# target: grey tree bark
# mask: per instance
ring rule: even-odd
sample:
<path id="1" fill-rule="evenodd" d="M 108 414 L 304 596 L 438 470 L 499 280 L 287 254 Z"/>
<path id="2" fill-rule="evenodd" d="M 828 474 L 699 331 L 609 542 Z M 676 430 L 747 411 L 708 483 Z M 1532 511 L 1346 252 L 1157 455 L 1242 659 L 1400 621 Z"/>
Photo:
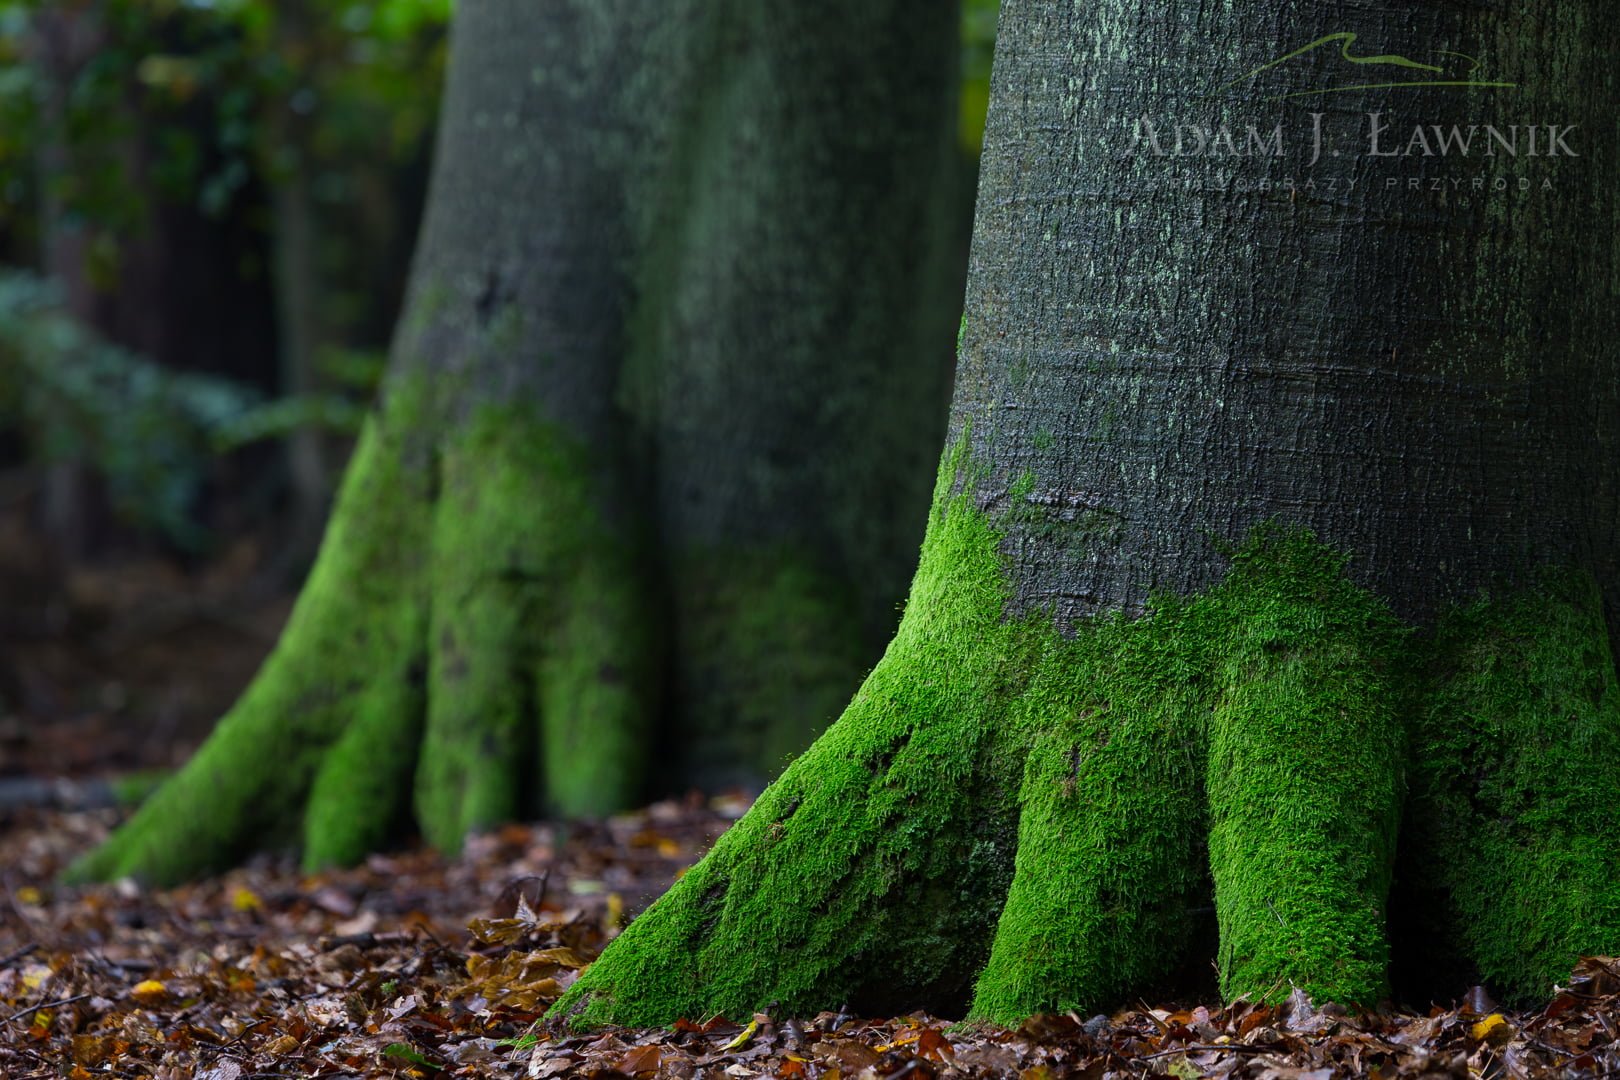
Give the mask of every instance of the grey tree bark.
<path id="1" fill-rule="evenodd" d="M 1061 623 L 1111 609 L 1141 610 L 1153 588 L 1185 593 L 1208 587 L 1220 572 L 1219 543 L 1239 540 L 1255 523 L 1281 514 L 1354 555 L 1352 574 L 1408 616 L 1426 619 L 1486 584 L 1516 585 L 1541 562 L 1582 567 L 1602 581 L 1612 617 L 1620 594 L 1620 381 L 1616 367 L 1615 165 L 1615 76 L 1601 47 L 1605 15 L 1505 13 L 1313 3 L 1282 13 L 1219 14 L 1170 8 L 1144 16 L 1132 5 L 1101 5 L 1083 12 L 1012 12 L 997 46 L 1001 78 L 1049 92 L 1001 95 L 985 154 L 954 435 L 972 425 L 973 458 L 986 464 L 979 505 L 1002 508 L 1019 475 L 1035 474 L 1027 521 L 1010 525 L 1007 544 L 1019 552 L 1018 608 L 1055 609 Z M 1170 152 L 1179 122 L 1232 132 L 1244 150 L 1251 125 L 1268 138 L 1280 123 L 1285 151 L 1233 158 L 1211 143 L 1203 155 L 1159 156 L 1135 137 L 1145 118 Z M 1347 63 L 1338 40 L 1236 85 L 1223 85 L 1297 46 L 1347 31 L 1360 35 L 1350 51 L 1453 64 L 1452 72 Z M 1434 129 L 1473 131 L 1471 153 L 1440 155 Z M 1461 51 L 1480 56 L 1482 88 L 1452 86 Z M 1515 159 L 1487 137 L 1483 126 L 1521 130 Z M 1437 83 L 1329 93 L 1331 86 L 1394 80 Z M 1547 153 L 1550 127 L 1565 129 L 1570 152 Z M 1324 158 L 1312 166 L 1318 113 Z M 1033 261 L 1035 246 L 1062 254 Z"/>

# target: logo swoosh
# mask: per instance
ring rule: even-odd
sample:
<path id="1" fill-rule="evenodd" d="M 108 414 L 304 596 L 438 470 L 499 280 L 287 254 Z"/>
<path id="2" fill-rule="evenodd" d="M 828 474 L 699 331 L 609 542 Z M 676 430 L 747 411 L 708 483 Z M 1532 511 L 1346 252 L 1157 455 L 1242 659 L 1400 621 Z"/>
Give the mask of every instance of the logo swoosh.
<path id="1" fill-rule="evenodd" d="M 1334 43 L 1340 43 L 1339 56 L 1350 64 L 1392 66 L 1446 76 L 1445 69 L 1440 65 L 1422 63 L 1398 54 L 1383 54 L 1371 56 L 1357 56 L 1350 49 L 1359 36 L 1353 32 L 1346 31 L 1327 35 L 1266 63 L 1218 87 L 1217 92 L 1230 89 L 1284 63 Z M 1440 86 L 1457 87 L 1515 87 L 1517 83 L 1482 79 L 1473 76 L 1481 66 L 1480 61 L 1468 54 L 1442 49 L 1440 55 L 1459 57 L 1469 62 L 1466 78 L 1404 79 L 1376 82 L 1367 82 L 1280 94 L 1266 100 L 1276 100 L 1358 90 L 1404 87 Z"/>

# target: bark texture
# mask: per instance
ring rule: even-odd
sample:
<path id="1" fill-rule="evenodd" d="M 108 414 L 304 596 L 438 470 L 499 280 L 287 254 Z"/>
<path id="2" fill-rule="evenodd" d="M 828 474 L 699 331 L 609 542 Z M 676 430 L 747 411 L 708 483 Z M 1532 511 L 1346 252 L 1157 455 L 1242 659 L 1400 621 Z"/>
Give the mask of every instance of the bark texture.
<path id="1" fill-rule="evenodd" d="M 787 0 L 732 0 L 655 14 L 663 26 L 687 19 L 705 28 L 687 37 L 673 100 L 680 102 L 669 181 L 635 199 L 653 215 L 653 240 L 641 271 L 626 397 L 650 436 L 657 463 L 656 512 L 675 625 L 672 675 L 678 738 L 668 746 L 677 777 L 708 783 L 770 778 L 835 717 L 892 632 L 914 561 L 946 411 L 961 280 L 951 223 L 960 169 L 953 137 L 958 5 L 911 0 L 807 6 Z"/>
<path id="2" fill-rule="evenodd" d="M 1008 3 L 1003 6 L 950 438 L 916 580 L 899 634 L 845 714 L 673 890 L 630 926 L 554 1010 L 565 1022 L 654 1024 L 769 1005 L 807 1011 L 859 1000 L 949 1010 L 971 994 L 970 1015 L 1009 1023 L 1037 1011 L 1097 1010 L 1215 958 L 1224 995 L 1282 998 L 1296 985 L 1315 997 L 1370 1004 L 1391 992 L 1390 967 L 1422 970 L 1406 991 L 1456 993 L 1481 976 L 1510 1000 L 1544 995 L 1581 954 L 1620 948 L 1620 704 L 1611 639 L 1619 579 L 1620 378 L 1616 264 L 1616 80 L 1606 58 L 1617 15 L 1594 1 L 1535 16 L 1517 9 L 1314 1 L 1287 6 Z M 1156 154 L 1135 135 L 1146 117 L 1168 147 L 1178 123 L 1235 133 L 1288 131 L 1278 154 Z M 1454 124 L 1476 125 L 1474 156 L 1427 154 Z M 1484 156 L 1481 127 L 1519 128 L 1520 157 Z M 1547 155 L 1549 122 L 1575 133 L 1577 155 Z M 1371 113 L 1387 126 L 1378 149 L 1419 147 L 1410 156 L 1371 156 Z M 1316 120 L 1329 130 L 1320 163 L 1311 164 Z M 1212 899 L 1218 926 L 1207 934 L 1194 913 Z"/>
<path id="3" fill-rule="evenodd" d="M 172 880 L 227 863 L 249 846 L 299 836 L 308 864 L 355 860 L 412 819 L 434 843 L 453 849 L 467 832 L 536 811 L 599 815 L 640 798 L 655 749 L 681 749 L 664 785 L 766 774 L 819 731 L 854 685 L 903 584 L 897 577 L 927 499 L 926 471 L 912 471 L 943 428 L 949 361 L 948 189 L 936 192 L 933 173 L 950 152 L 953 21 L 923 23 L 920 0 L 855 5 L 810 27 L 789 3 L 555 3 L 539 15 L 515 0 L 458 9 L 433 184 L 385 392 L 352 463 L 317 565 L 278 650 L 199 756 L 75 874 Z"/>
<path id="4" fill-rule="evenodd" d="M 1577 6 L 1549 19 L 1521 10 L 1309 3 L 1286 10 L 1141 8 L 1124 2 L 1036 12 L 1014 2 L 997 45 L 1001 91 L 986 144 L 953 431 L 971 424 L 975 459 L 987 468 L 979 504 L 999 510 L 1019 476 L 1038 478 L 1007 541 L 1019 565 L 1018 608 L 1054 610 L 1063 625 L 1100 610 L 1141 609 L 1154 589 L 1185 593 L 1209 587 L 1218 572 L 1217 548 L 1279 513 L 1354 555 L 1352 574 L 1409 617 L 1427 619 L 1486 584 L 1519 585 L 1543 562 L 1586 569 L 1602 582 L 1612 613 L 1620 594 L 1620 381 L 1616 374 L 1616 256 L 1616 75 L 1601 44 L 1614 26 L 1608 8 Z M 1355 55 L 1397 54 L 1431 64 L 1451 50 L 1479 57 L 1482 75 L 1513 87 L 1415 86 L 1314 94 L 1338 85 L 1443 76 L 1401 67 L 1347 64 L 1335 42 L 1222 91 L 1221 86 L 1301 44 L 1353 31 Z M 1241 150 L 1249 126 L 1285 132 L 1284 154 L 1156 156 L 1132 142 L 1143 117 L 1154 123 L 1167 150 L 1176 123 L 1231 129 Z M 1568 142 L 1581 156 L 1487 157 L 1483 126 L 1578 125 Z M 1378 150 L 1408 149 L 1414 128 L 1476 127 L 1471 154 L 1371 156 L 1370 114 L 1386 126 Z M 1324 157 L 1312 168 L 1314 113 L 1323 113 Z M 1511 179 L 1512 191 L 1473 190 L 1476 176 Z"/>

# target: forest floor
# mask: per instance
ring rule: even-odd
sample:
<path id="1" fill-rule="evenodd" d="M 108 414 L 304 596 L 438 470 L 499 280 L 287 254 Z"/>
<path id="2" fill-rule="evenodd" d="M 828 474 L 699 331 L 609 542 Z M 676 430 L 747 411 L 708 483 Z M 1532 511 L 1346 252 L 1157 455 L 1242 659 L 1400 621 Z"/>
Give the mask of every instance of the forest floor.
<path id="1" fill-rule="evenodd" d="M 15 508 L 0 512 L 0 808 L 96 801 L 95 778 L 171 769 L 182 763 L 245 686 L 275 642 L 296 593 L 296 582 L 272 571 L 274 545 L 261 536 L 239 536 L 204 561 L 187 566 L 172 554 L 136 549 L 85 561 L 60 558 Z"/>
<path id="2" fill-rule="evenodd" d="M 758 1015 L 745 1025 L 692 1016 L 665 1030 L 611 1030 L 583 1036 L 546 1028 L 540 1016 L 633 914 L 660 892 L 747 806 L 736 796 L 663 803 L 598 825 L 512 827 L 475 839 L 456 861 L 417 851 L 374 857 L 358 869 L 305 876 L 288 860 L 263 859 L 218 879 L 171 891 L 145 891 L 130 883 L 69 891 L 50 884 L 63 863 L 104 835 L 117 811 L 12 810 L 0 840 L 0 1076 L 10 1079 L 114 1077 L 207 1080 L 294 1077 L 631 1077 L 786 1077 L 804 1080 L 1209 1076 L 1326 1080 L 1330 1077 L 1595 1077 L 1620 1075 L 1620 965 L 1590 960 L 1544 1009 L 1528 1014 L 1499 1013 L 1476 991 L 1464 1005 L 1422 1013 L 1318 1011 L 1300 997 L 1277 1007 L 1134 1004 L 1108 1016 L 1043 1016 L 1016 1030 L 967 1027 L 920 1013 L 896 1017 Z"/>
<path id="3" fill-rule="evenodd" d="M 1039 1016 L 1017 1030 L 966 1027 L 941 1017 L 759 1016 L 746 1025 L 693 1016 L 667 1030 L 614 1030 L 583 1036 L 545 1028 L 539 1017 L 631 917 L 669 885 L 747 805 L 744 796 L 692 797 L 599 824 L 514 826 L 473 840 L 455 861 L 418 850 L 374 857 L 358 869 L 305 876 L 291 861 L 266 858 L 218 879 L 171 891 L 145 891 L 129 883 L 71 891 L 52 884 L 61 867 L 103 837 L 123 811 L 101 807 L 113 790 L 100 779 L 177 765 L 250 677 L 285 618 L 291 591 L 259 586 L 261 557 L 245 540 L 206 566 L 185 571 L 157 557 L 97 567 L 56 564 L 0 519 L 0 881 L 0 1080 L 115 1077 L 203 1080 L 297 1077 L 555 1077 L 702 1078 L 774 1076 L 812 1080 L 1202 1076 L 1321 1080 L 1331 1077 L 1620 1077 L 1620 965 L 1589 960 L 1543 1010 L 1503 1015 L 1477 992 L 1454 1008 L 1350 1015 L 1295 999 L 1279 1007 L 1136 1003 L 1109 1016 Z"/>

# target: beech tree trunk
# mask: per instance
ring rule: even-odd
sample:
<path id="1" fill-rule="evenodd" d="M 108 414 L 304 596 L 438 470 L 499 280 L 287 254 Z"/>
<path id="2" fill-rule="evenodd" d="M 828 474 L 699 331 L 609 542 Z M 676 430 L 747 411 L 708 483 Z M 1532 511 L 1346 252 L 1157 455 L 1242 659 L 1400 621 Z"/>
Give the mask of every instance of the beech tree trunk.
<path id="1" fill-rule="evenodd" d="M 927 496 L 924 460 L 943 431 L 952 326 L 948 220 L 955 20 L 916 0 L 823 5 L 813 22 L 792 3 L 557 2 L 543 12 L 506 0 L 458 8 L 432 189 L 385 391 L 351 464 L 316 566 L 274 656 L 198 756 L 75 874 L 173 880 L 225 864 L 250 847 L 298 835 L 309 865 L 357 859 L 410 819 L 445 849 L 471 831 L 528 813 L 600 814 L 641 797 L 652 753 L 662 750 L 661 786 L 769 773 L 831 719 L 888 631 Z"/>
<path id="2" fill-rule="evenodd" d="M 1620 949 L 1620 706 L 1612 643 L 1620 580 L 1620 308 L 1616 304 L 1616 77 L 1608 58 L 1618 15 L 1594 2 L 1533 14 L 1515 9 L 1310 0 L 1287 6 L 1005 2 L 1001 21 L 950 433 L 917 574 L 897 637 L 839 721 L 674 888 L 626 931 L 553 1010 L 565 1022 L 653 1024 L 763 1008 L 956 1009 L 1007 1023 L 1036 1012 L 1104 1008 L 1214 960 L 1227 997 L 1311 996 L 1369 1005 L 1392 992 L 1392 958 L 1405 994 L 1458 993 L 1476 978 L 1509 1000 L 1542 996 L 1582 955 Z M 1216 936 L 1193 913 L 1214 902 Z"/>

